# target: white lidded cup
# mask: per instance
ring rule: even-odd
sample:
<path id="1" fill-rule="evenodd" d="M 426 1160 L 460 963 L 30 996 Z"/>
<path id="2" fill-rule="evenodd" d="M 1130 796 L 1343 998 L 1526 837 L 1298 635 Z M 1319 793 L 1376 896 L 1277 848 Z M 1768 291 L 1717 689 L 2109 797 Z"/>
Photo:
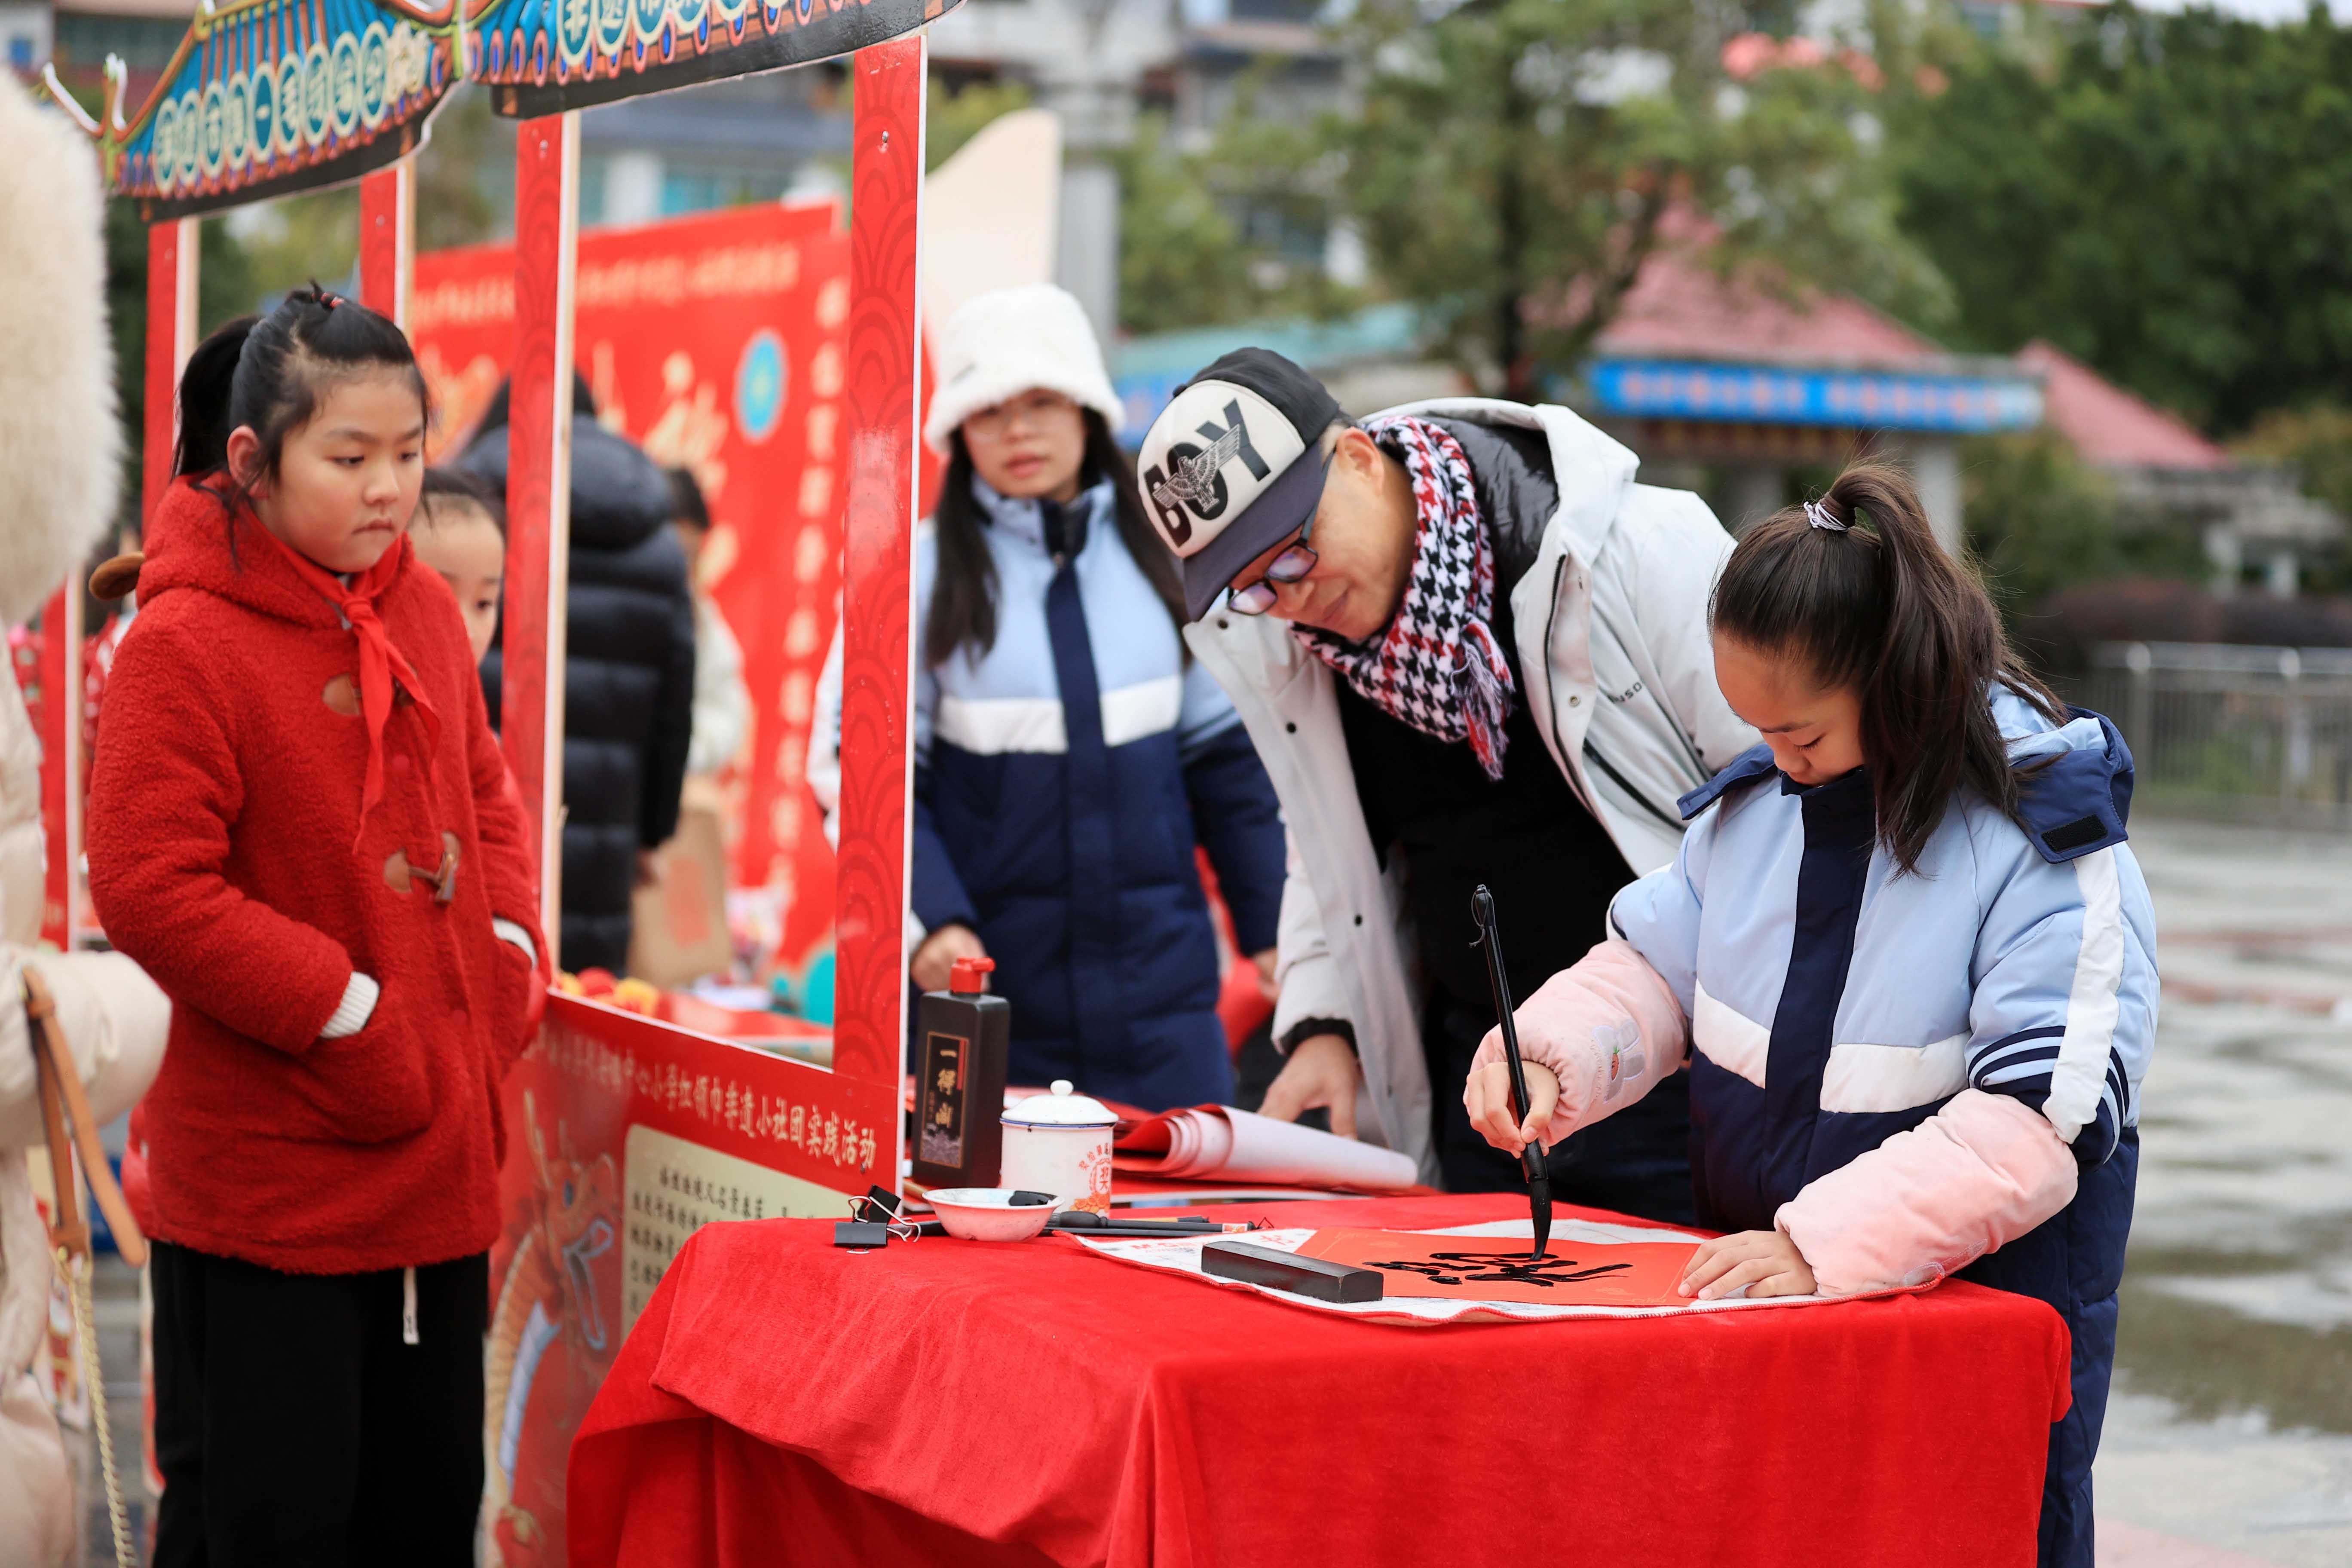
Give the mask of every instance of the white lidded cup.
<path id="1" fill-rule="evenodd" d="M 1077 1208 L 1108 1216 L 1111 1189 L 1112 1139 L 1118 1118 L 1099 1101 L 1076 1093 L 1070 1080 L 1055 1080 L 1048 1094 L 1024 1099 L 1003 1111 L 1001 1186 L 1054 1194 L 1055 1212 Z"/>

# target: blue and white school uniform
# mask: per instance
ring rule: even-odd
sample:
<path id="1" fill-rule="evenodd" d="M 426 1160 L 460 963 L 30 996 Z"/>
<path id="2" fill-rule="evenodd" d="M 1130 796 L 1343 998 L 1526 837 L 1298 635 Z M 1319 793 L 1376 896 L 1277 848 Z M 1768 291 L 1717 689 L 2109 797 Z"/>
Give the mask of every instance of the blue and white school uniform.
<path id="1" fill-rule="evenodd" d="M 1041 504 L 1005 499 L 974 479 L 997 579 L 995 643 L 982 655 L 966 646 L 939 665 L 918 647 L 913 912 L 927 929 L 959 921 L 974 928 L 997 963 L 994 988 L 1013 1003 L 1012 1079 L 1032 1084 L 1066 1077 L 1085 1090 L 1154 1110 L 1232 1098 L 1229 1048 L 1214 1009 L 1219 987 L 1216 946 L 1195 858 L 1195 844 L 1208 848 L 1244 954 L 1275 945 L 1286 845 L 1274 792 L 1234 710 L 1203 667 L 1188 664 L 1171 615 L 1119 536 L 1107 479 L 1062 509 L 1063 538 L 1079 541 L 1066 560 L 1049 553 Z M 927 528 L 916 543 L 917 628 L 925 626 L 938 571 L 936 539 Z"/>
<path id="2" fill-rule="evenodd" d="M 2049 1220 L 1961 1269 L 1961 1277 L 2048 1301 L 2073 1332 L 2073 1408 L 2052 1431 L 2041 1538 L 2041 1562 L 2091 1568 L 2091 1473 L 2113 1363 L 2119 1285 L 2137 1165 L 2139 1091 L 2152 1052 L 2159 997 L 2152 904 L 2124 831 L 2133 778 L 2130 756 L 2111 723 L 2087 712 L 2054 727 L 2003 687 L 1991 702 L 2015 761 L 2045 764 L 2025 782 L 2023 828 L 1971 795 L 1957 797 L 1909 876 L 1879 846 L 1867 771 L 1808 789 L 1787 780 L 1760 745 L 1681 802 L 1689 827 L 1675 863 L 1625 888 L 1612 905 L 1612 923 L 1675 991 L 1690 1022 L 1694 1178 L 1701 1222 L 1726 1230 L 1766 1229 L 1804 1186 L 1921 1123 L 1967 1088 L 2011 1097 L 2044 1115 L 2080 1168 L 2074 1200 Z"/>

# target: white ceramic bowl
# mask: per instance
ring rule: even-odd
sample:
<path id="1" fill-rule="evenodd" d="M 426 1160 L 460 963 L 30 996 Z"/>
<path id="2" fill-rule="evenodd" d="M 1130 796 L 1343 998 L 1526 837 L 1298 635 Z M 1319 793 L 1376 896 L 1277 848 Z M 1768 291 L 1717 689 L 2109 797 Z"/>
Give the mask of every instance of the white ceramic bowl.
<path id="1" fill-rule="evenodd" d="M 1001 1241 L 1025 1239 L 1042 1233 L 1056 1206 L 1053 1202 L 1018 1206 L 1012 1205 L 1014 1188 L 961 1188 L 927 1191 L 922 1196 L 932 1207 L 950 1236 L 968 1239 Z"/>

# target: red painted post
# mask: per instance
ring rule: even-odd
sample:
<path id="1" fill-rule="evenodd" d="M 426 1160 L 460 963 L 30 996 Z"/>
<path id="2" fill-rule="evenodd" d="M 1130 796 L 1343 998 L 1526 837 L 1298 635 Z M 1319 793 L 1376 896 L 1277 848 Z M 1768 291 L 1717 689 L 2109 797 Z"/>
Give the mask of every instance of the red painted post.
<path id="1" fill-rule="evenodd" d="M 76 871 L 82 854 L 82 795 L 83 616 L 79 584 L 70 581 L 44 606 L 41 668 L 42 812 L 49 845 L 43 915 L 43 938 L 68 950 L 87 916 Z M 170 481 L 177 426 L 177 379 L 194 345 L 199 242 L 195 219 L 160 222 L 149 227 L 141 511 L 142 521 L 152 516 Z"/>
<path id="2" fill-rule="evenodd" d="M 198 251 L 197 220 L 184 219 L 155 224 L 149 227 L 142 508 L 142 520 L 152 518 L 170 480 L 176 428 L 177 377 L 194 346 Z"/>
<path id="3" fill-rule="evenodd" d="M 79 786 L 81 592 L 71 578 L 46 604 L 40 614 L 40 654 L 37 668 L 37 730 L 42 751 L 40 805 L 44 832 L 52 851 L 47 855 L 40 937 L 61 950 L 70 950 L 77 919 L 77 882 L 73 874 L 79 858 Z"/>
<path id="4" fill-rule="evenodd" d="M 413 159 L 406 159 L 364 176 L 361 183 L 361 222 L 359 257 L 360 302 L 406 329 L 413 259 L 414 206 Z"/>
<path id="5" fill-rule="evenodd" d="M 508 485 L 509 540 L 502 637 L 501 732 L 507 757 L 538 831 L 543 929 L 559 942 L 566 586 L 568 576 L 570 428 L 572 406 L 572 339 L 579 134 L 577 111 L 522 121 L 518 128 L 516 178 L 515 326 Z"/>
<path id="6" fill-rule="evenodd" d="M 896 1086 L 902 1072 L 906 997 L 904 941 L 910 815 L 911 545 L 917 471 L 915 447 L 919 356 L 919 245 L 925 127 L 925 40 L 919 35 L 865 48 L 854 56 L 856 120 L 853 169 L 851 293 L 845 398 L 848 420 L 844 605 L 843 782 L 837 889 L 835 1071 Z M 895 1188 L 900 1160 L 895 1147 L 886 1168 Z"/>

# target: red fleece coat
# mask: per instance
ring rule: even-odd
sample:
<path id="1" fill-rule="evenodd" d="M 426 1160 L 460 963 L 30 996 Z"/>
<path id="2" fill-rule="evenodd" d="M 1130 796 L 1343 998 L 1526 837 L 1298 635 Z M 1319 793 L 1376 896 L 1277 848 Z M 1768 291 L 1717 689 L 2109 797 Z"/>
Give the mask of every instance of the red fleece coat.
<path id="1" fill-rule="evenodd" d="M 248 513 L 231 530 L 220 502 L 184 481 L 171 488 L 147 535 L 139 614 L 121 645 L 102 711 L 86 831 L 92 897 L 110 941 L 146 968 L 174 1003 L 167 1058 L 145 1104 L 151 1230 L 164 1240 L 294 1273 L 346 1273 L 441 1262 L 487 1249 L 499 1234 L 499 1080 L 523 1047 L 533 970 L 518 948 L 492 932 L 494 915 L 539 935 L 526 823 L 508 793 L 459 613 L 446 584 L 399 542 L 402 566 L 375 605 L 439 719 L 437 746 L 418 705 L 401 692 L 383 731 L 383 796 L 362 825 L 359 809 L 369 741 L 357 700 L 358 645 L 335 608 L 300 578 Z M 349 1038 L 320 1039 L 355 970 L 377 980 L 382 994 L 365 1027 Z M 455 847 L 455 897 L 443 903 L 425 879 Z"/>

